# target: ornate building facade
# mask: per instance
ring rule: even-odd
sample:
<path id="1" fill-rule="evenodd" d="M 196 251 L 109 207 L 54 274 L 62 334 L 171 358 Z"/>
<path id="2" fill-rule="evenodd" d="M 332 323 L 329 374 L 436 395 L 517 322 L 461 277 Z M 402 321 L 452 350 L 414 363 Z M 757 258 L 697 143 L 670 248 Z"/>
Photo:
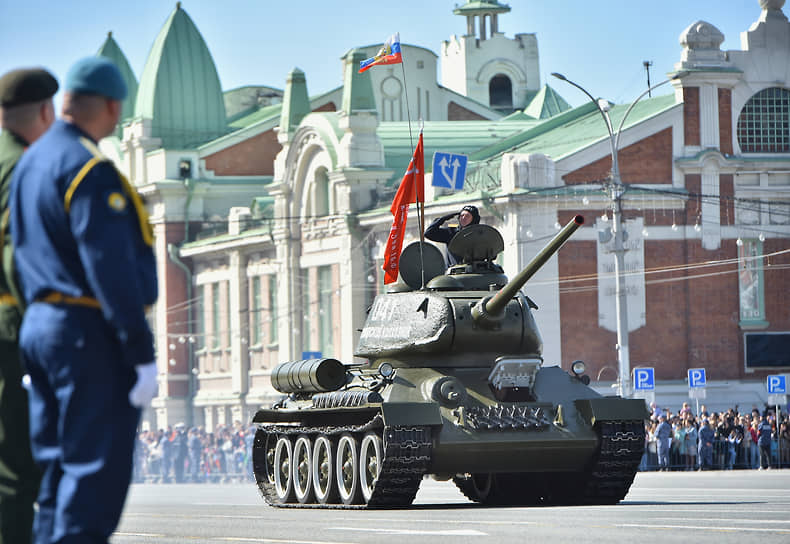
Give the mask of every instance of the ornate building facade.
<path id="1" fill-rule="evenodd" d="M 404 68 L 380 67 L 358 75 L 358 61 L 374 54 L 378 45 L 349 50 L 342 58 L 344 77 L 341 87 L 317 96 L 308 95 L 306 75 L 296 68 L 287 77 L 285 89 L 254 87 L 222 92 L 208 48 L 187 13 L 177 7 L 157 37 L 137 91 L 134 113 L 125 122 L 122 138 L 102 142 L 146 197 L 155 226 L 161 295 L 152 315 L 160 372 L 160 395 L 146 421 L 159 427 L 181 419 L 210 426 L 235 420 L 248 421 L 256 408 L 277 398 L 268 377 L 275 364 L 319 353 L 350 363 L 371 300 L 382 288 L 381 263 L 391 221 L 389 205 L 415 145 L 399 93 L 409 81 L 411 119 L 424 118 L 426 168 L 434 151 L 465 153 L 471 159 L 463 193 L 426 187 L 426 214 L 429 220 L 471 203 L 480 207 L 484 222 L 500 229 L 506 244 L 500 261 L 509 276 L 519 271 L 568 217 L 581 212 L 589 221 L 524 289 L 537 304 L 546 364 L 569 366 L 574 359 L 585 359 L 595 385 L 606 392 L 617 378 L 611 243 L 608 239 L 612 202 L 604 192 L 611 167 L 609 136 L 596 104 L 572 108 L 538 78 L 537 39 L 528 33 L 510 40 L 498 32 L 498 17 L 510 9 L 496 2 L 468 2 L 454 12 L 466 18 L 467 34 L 442 44 L 442 84 L 433 81 L 438 56 L 425 48 L 403 44 Z M 765 374 L 787 371 L 790 362 L 750 352 L 750 341 L 786 342 L 790 319 L 781 303 L 790 283 L 786 250 L 790 236 L 790 104 L 790 27 L 779 0 L 764 0 L 754 9 L 759 18 L 742 36 L 742 50 L 720 51 L 723 35 L 711 24 L 699 21 L 683 31 L 673 94 L 640 100 L 635 106 L 609 104 L 609 113 L 616 125 L 628 113 L 621 133 L 619 153 L 628 240 L 626 256 L 631 364 L 655 367 L 662 400 L 675 403 L 687 399 L 686 370 L 703 366 L 708 372 L 709 405 L 763 403 Z M 177 81 L 168 67 L 171 58 L 189 59 Z M 419 235 L 412 218 L 406 241 Z M 182 47 L 197 53 L 178 58 Z"/>

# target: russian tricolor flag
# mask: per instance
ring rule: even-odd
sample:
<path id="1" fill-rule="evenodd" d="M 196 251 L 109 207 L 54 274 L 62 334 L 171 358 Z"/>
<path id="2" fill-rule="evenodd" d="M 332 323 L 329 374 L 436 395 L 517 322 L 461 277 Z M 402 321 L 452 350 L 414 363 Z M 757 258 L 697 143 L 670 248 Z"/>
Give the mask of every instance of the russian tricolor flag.
<path id="1" fill-rule="evenodd" d="M 402 63 L 402 59 L 400 43 L 399 33 L 395 33 L 387 39 L 385 43 L 375 56 L 365 60 L 360 63 L 359 74 L 374 66 L 379 65 L 397 64 Z"/>

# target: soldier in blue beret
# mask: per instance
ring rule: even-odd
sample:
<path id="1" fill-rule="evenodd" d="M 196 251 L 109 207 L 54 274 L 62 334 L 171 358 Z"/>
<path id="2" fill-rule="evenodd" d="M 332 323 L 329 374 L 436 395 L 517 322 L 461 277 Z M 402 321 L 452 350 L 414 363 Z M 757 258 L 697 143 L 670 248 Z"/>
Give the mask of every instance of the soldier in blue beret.
<path id="1" fill-rule="evenodd" d="M 21 313 L 4 274 L 0 269 L 0 544 L 30 542 L 33 519 L 33 506 L 40 478 L 39 472 L 33 461 L 30 446 L 27 394 L 22 386 L 22 373 L 17 344 Z M 0 199 L 0 247 L 10 243 L 10 236 L 6 236 L 7 208 L 11 174 L 25 149 L 39 138 L 52 124 L 55 117 L 52 99 L 58 88 L 57 80 L 48 71 L 38 68 L 25 68 L 11 71 L 0 77 Z"/>
<path id="2" fill-rule="evenodd" d="M 25 307 L 19 342 L 23 365 L 30 377 L 31 442 L 33 455 L 43 473 L 34 525 L 34 542 L 106 542 L 118 524 L 131 477 L 134 442 L 141 411 L 157 392 L 157 375 L 152 335 L 145 318 L 145 306 L 155 303 L 157 292 L 152 230 L 139 194 L 97 147 L 98 141 L 114 132 L 127 90 L 118 68 L 106 58 L 92 57 L 78 61 L 66 76 L 61 119 L 24 154 L 13 175 L 9 207 L 15 266 Z"/>

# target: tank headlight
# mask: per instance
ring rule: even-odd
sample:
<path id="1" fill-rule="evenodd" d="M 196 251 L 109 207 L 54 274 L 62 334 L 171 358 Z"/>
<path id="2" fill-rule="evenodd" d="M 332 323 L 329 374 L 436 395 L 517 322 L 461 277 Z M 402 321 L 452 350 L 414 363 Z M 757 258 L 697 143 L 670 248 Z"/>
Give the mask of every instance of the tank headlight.
<path id="1" fill-rule="evenodd" d="M 378 370 L 379 374 L 384 378 L 390 378 L 394 373 L 394 367 L 389 362 L 384 362 L 379 365 Z"/>
<path id="2" fill-rule="evenodd" d="M 584 374 L 586 367 L 585 363 L 581 360 L 577 360 L 572 363 L 571 368 L 572 372 L 578 377 Z"/>

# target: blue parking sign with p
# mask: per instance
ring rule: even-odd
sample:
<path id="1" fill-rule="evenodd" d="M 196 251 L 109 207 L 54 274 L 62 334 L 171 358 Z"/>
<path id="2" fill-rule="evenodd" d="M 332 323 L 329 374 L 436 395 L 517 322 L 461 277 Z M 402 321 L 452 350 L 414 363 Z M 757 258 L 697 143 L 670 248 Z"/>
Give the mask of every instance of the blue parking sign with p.
<path id="1" fill-rule="evenodd" d="M 637 391 L 650 391 L 655 390 L 654 368 L 648 367 L 641 368 L 635 368 L 633 372 L 634 380 L 634 389 Z"/>
<path id="2" fill-rule="evenodd" d="M 782 375 L 769 375 L 767 378 L 767 388 L 769 394 L 779 394 L 779 395 L 787 393 L 786 382 L 786 376 Z"/>
<path id="3" fill-rule="evenodd" d="M 688 370 L 688 379 L 689 387 L 693 388 L 696 387 L 706 387 L 706 376 L 704 368 L 694 368 Z"/>

